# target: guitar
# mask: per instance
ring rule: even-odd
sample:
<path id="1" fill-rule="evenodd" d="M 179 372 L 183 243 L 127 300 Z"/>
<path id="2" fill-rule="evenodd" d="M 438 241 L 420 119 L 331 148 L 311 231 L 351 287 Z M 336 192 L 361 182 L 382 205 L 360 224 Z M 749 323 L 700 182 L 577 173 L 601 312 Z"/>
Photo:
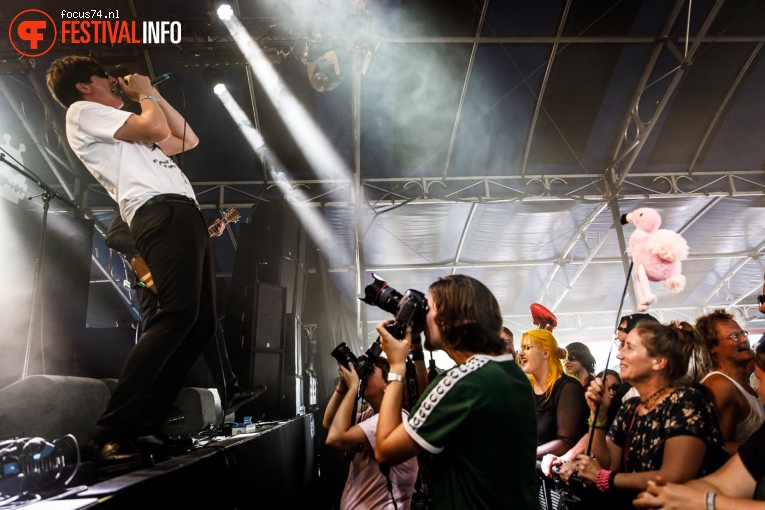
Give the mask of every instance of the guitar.
<path id="1" fill-rule="evenodd" d="M 140 255 L 135 255 L 130 262 L 131 268 L 135 275 L 138 282 L 137 285 L 146 288 L 155 294 L 158 294 L 152 275 L 146 263 Z M 208 233 L 211 237 L 215 237 L 221 225 L 226 225 L 230 223 L 235 223 L 239 220 L 240 216 L 239 212 L 234 208 L 230 208 L 225 212 L 224 217 L 215 221 L 208 229 Z"/>

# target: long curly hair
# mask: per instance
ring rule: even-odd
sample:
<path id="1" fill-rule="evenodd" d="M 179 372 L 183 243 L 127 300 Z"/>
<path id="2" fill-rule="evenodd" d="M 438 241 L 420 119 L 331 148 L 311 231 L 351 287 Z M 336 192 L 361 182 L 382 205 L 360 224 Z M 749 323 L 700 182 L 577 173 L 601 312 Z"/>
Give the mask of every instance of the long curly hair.
<path id="1" fill-rule="evenodd" d="M 525 344 L 530 343 L 535 344 L 540 351 L 549 351 L 550 355 L 547 360 L 549 368 L 549 373 L 546 381 L 544 381 L 545 395 L 545 400 L 549 399 L 552 393 L 554 384 L 560 376 L 568 376 L 565 372 L 561 360 L 568 355 L 567 350 L 559 347 L 556 339 L 549 331 L 542 329 L 533 329 L 523 333 L 521 340 L 522 349 Z M 536 379 L 532 374 L 528 374 L 532 386 L 536 384 Z"/>

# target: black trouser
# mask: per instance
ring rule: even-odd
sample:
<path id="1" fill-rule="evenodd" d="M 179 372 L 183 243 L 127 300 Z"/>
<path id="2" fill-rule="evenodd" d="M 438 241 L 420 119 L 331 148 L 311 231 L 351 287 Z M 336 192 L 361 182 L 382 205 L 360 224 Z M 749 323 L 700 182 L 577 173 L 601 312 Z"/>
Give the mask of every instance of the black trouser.
<path id="1" fill-rule="evenodd" d="M 231 398 L 237 392 L 242 391 L 237 378 L 231 366 L 226 347 L 223 327 L 218 322 L 213 341 L 206 347 L 203 354 L 214 383 L 224 407 L 227 400 Z M 138 287 L 136 289 L 139 302 L 140 314 L 140 321 L 137 334 L 141 335 L 145 325 L 153 315 L 159 306 L 158 296 L 146 288 Z"/>
<path id="2" fill-rule="evenodd" d="M 147 322 L 137 344 L 131 350 L 109 404 L 97 423 L 96 441 L 100 443 L 109 441 L 129 439 L 145 432 L 157 431 L 172 407 L 189 370 L 213 338 L 216 323 L 214 274 L 207 228 L 202 214 L 193 204 L 172 200 L 144 204 L 136 213 L 131 223 L 130 232 L 137 248 L 149 267 L 158 290 L 160 306 Z M 139 423 L 144 430 L 138 430 Z"/>

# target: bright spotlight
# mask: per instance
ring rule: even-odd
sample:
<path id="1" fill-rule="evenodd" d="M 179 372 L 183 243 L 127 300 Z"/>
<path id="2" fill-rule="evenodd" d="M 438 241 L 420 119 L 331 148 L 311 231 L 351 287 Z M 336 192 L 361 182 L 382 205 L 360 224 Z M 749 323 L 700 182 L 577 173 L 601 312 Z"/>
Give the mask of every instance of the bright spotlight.
<path id="1" fill-rule="evenodd" d="M 217 14 L 220 19 L 224 21 L 227 21 L 233 18 L 234 13 L 233 9 L 230 5 L 226 4 L 222 4 L 217 10 Z"/>
<path id="2" fill-rule="evenodd" d="M 226 87 L 225 84 L 219 83 L 213 87 L 213 90 L 215 94 L 220 96 L 221 95 L 226 91 Z"/>

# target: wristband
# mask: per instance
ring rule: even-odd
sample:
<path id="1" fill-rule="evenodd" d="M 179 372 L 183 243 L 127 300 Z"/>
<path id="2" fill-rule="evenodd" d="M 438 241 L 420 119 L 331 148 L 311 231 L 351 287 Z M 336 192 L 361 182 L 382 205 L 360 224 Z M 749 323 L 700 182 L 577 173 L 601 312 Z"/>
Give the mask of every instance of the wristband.
<path id="1" fill-rule="evenodd" d="M 611 471 L 611 474 L 609 475 L 608 484 L 609 490 L 614 490 L 615 488 L 615 478 L 618 473 L 617 471 Z"/>
<path id="2" fill-rule="evenodd" d="M 714 492 L 706 492 L 706 509 L 709 510 L 715 510 L 715 503 L 716 493 Z"/>
<path id="3" fill-rule="evenodd" d="M 404 382 L 404 378 L 402 375 L 390 372 L 389 371 L 387 378 L 387 382 L 394 382 L 392 381 Z"/>
<path id="4" fill-rule="evenodd" d="M 588 418 L 587 421 L 588 426 L 593 427 L 596 429 L 605 430 L 607 422 L 605 421 L 600 422 L 596 421 L 593 425 L 592 419 Z"/>
<path id="5" fill-rule="evenodd" d="M 607 492 L 609 489 L 609 483 L 612 471 L 602 469 L 598 471 L 596 478 L 596 486 L 600 492 Z"/>
<path id="6" fill-rule="evenodd" d="M 342 388 L 339 385 L 335 387 L 335 392 L 336 392 L 341 395 L 345 395 L 347 392 L 347 388 Z"/>
<path id="7" fill-rule="evenodd" d="M 160 101 L 157 97 L 149 95 L 144 95 L 139 99 L 139 103 L 143 101 L 144 99 L 148 99 L 157 103 Z"/>
<path id="8" fill-rule="evenodd" d="M 418 350 L 414 350 L 410 351 L 410 354 L 412 361 L 424 361 L 424 353 L 422 349 L 416 349 Z"/>

